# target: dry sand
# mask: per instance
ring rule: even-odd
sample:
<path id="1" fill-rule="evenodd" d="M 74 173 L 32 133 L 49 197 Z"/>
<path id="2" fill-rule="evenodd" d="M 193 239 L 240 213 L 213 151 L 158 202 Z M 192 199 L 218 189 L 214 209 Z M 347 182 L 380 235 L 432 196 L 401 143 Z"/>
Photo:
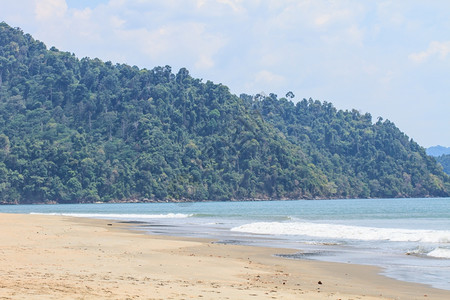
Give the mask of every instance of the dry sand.
<path id="1" fill-rule="evenodd" d="M 275 257 L 274 253 L 292 253 L 293 250 L 216 244 L 206 240 L 147 235 L 129 230 L 123 224 L 102 220 L 81 219 L 55 216 L 0 214 L 0 299 L 336 299 L 450 299 L 450 291 L 435 289 L 423 285 L 401 282 L 377 274 L 379 269 L 372 267 L 311 261 L 291 260 Z"/>

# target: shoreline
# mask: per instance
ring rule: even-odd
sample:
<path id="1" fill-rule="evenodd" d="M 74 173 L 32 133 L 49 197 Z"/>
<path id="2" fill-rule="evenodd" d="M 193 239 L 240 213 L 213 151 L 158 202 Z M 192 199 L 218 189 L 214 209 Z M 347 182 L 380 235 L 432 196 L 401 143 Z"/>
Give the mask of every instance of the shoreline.
<path id="1" fill-rule="evenodd" d="M 270 198 L 259 197 L 255 198 L 232 198 L 226 201 L 216 200 L 195 200 L 186 198 L 174 199 L 146 199 L 148 198 L 140 199 L 131 198 L 127 199 L 115 199 L 107 202 L 101 201 L 97 201 L 63 202 L 51 201 L 23 203 L 13 202 L 0 202 L 0 206 L 31 205 L 65 205 L 88 204 L 121 204 L 156 203 L 173 203 L 177 204 L 190 203 L 219 202 L 254 202 L 277 201 L 298 201 L 296 200 L 308 201 L 337 200 L 389 200 L 416 199 L 422 198 L 425 199 L 443 199 L 447 198 L 450 199 L 448 196 L 439 196 L 425 195 L 421 197 L 419 196 L 410 197 L 406 196 L 402 196 L 390 198 L 384 197 L 370 197 L 364 198 L 342 197 L 306 197 L 302 198 L 298 197 Z"/>
<path id="2" fill-rule="evenodd" d="M 208 239 L 152 235 L 133 229 L 133 225 L 111 221 L 59 216 L 0 214 L 1 231 L 0 236 L 0 258 L 3 268 L 0 274 L 0 299 L 71 299 L 75 298 L 92 299 L 188 299 L 192 298 L 215 299 L 384 299 L 450 299 L 450 291 L 437 289 L 425 285 L 400 281 L 381 275 L 378 267 L 304 260 L 295 260 L 278 257 L 274 254 L 290 254 L 296 250 L 212 243 Z"/>

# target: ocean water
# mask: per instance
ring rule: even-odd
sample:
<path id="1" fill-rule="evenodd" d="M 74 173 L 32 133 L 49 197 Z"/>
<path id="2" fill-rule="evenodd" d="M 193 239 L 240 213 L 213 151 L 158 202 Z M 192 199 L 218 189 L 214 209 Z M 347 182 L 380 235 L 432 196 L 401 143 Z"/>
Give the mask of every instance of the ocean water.
<path id="1" fill-rule="evenodd" d="M 199 237 L 213 239 L 220 243 L 242 244 L 297 249 L 297 253 L 292 256 L 279 252 L 279 256 L 289 259 L 309 259 L 336 262 L 375 265 L 383 268 L 382 274 L 401 280 L 427 284 L 437 288 L 450 290 L 450 198 L 428 199 L 319 200 L 234 202 L 109 204 L 0 206 L 0 212 L 15 213 L 61 215 L 81 217 L 111 219 L 135 223 L 137 229 L 153 234 Z"/>

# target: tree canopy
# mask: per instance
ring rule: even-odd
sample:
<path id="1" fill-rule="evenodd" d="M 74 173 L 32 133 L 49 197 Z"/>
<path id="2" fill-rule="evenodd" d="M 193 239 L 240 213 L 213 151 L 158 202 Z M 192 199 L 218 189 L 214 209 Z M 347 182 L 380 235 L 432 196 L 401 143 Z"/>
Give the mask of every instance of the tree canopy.
<path id="1" fill-rule="evenodd" d="M 304 99 L 296 104 L 283 98 L 278 100 L 274 94 L 259 101 L 257 96 L 250 102 L 253 108 L 260 112 L 263 118 L 283 133 L 290 142 L 300 147 L 311 159 L 313 164 L 323 172 L 335 190 L 334 195 L 338 197 L 363 197 L 361 198 L 444 196 L 448 195 L 449 187 L 449 178 L 443 172 L 441 167 L 437 165 L 434 158 L 426 155 L 425 149 L 409 138 L 394 125 L 391 121 L 380 118 L 374 124 L 370 113 L 362 114 L 355 110 L 347 111 L 338 110 L 330 103 Z M 250 98 L 241 94 L 241 98 Z"/>
<path id="2" fill-rule="evenodd" d="M 355 111 L 339 111 L 329 103 L 304 99 L 296 104 L 289 100 L 272 94 L 268 97 L 231 94 L 226 86 L 193 78 L 184 67 L 174 74 L 170 66 L 156 67 L 150 70 L 88 58 L 78 59 L 74 54 L 47 47 L 19 29 L 0 22 L 0 203 L 26 203 L 47 202 L 70 203 L 107 201 L 281 199 L 370 197 L 402 197 L 449 196 L 450 181 L 433 159 L 425 154 L 425 150 L 406 136 L 390 121 L 372 123 L 370 115 L 362 115 Z M 295 97 L 291 91 L 286 97 Z"/>
<path id="3" fill-rule="evenodd" d="M 450 174 L 450 154 L 445 154 L 447 155 L 443 155 L 436 157 L 437 162 L 441 165 L 442 165 L 443 169 L 443 170 L 446 174 Z"/>

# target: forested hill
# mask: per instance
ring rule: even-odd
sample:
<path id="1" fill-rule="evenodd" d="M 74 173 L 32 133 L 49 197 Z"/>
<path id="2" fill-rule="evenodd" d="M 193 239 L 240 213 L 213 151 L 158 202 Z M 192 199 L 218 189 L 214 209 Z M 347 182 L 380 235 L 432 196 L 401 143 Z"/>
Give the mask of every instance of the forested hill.
<path id="1" fill-rule="evenodd" d="M 261 114 L 264 119 L 283 133 L 290 142 L 300 147 L 314 165 L 324 173 L 334 189 L 333 193 L 338 197 L 403 197 L 440 196 L 448 195 L 449 189 L 449 179 L 433 157 L 427 156 L 424 149 L 415 142 L 411 140 L 391 122 L 380 118 L 373 124 L 371 114 L 360 114 L 357 110 L 347 111 L 337 110 L 331 103 L 309 100 L 304 100 L 295 104 L 285 98 L 278 99 L 272 94 L 268 97 L 252 97 L 244 94 L 240 97 L 250 106 Z"/>
<path id="2" fill-rule="evenodd" d="M 169 66 L 149 70 L 87 58 L 79 59 L 72 54 L 51 49 L 22 31 L 0 22 L 0 203 L 30 203 L 53 202 L 66 203 L 103 201 L 281 199 L 367 197 L 402 197 L 449 196 L 450 180 L 432 158 L 427 156 L 424 149 L 410 140 L 389 121 L 380 121 L 373 125 L 370 116 L 352 112 L 337 111 L 331 104 L 304 100 L 296 105 L 284 98 L 237 96 L 231 94 L 226 86 L 193 78 L 185 68 L 174 74 Z"/>
<path id="3" fill-rule="evenodd" d="M 437 162 L 442 165 L 443 169 L 445 173 L 450 175 L 450 154 L 446 154 L 436 157 Z"/>

